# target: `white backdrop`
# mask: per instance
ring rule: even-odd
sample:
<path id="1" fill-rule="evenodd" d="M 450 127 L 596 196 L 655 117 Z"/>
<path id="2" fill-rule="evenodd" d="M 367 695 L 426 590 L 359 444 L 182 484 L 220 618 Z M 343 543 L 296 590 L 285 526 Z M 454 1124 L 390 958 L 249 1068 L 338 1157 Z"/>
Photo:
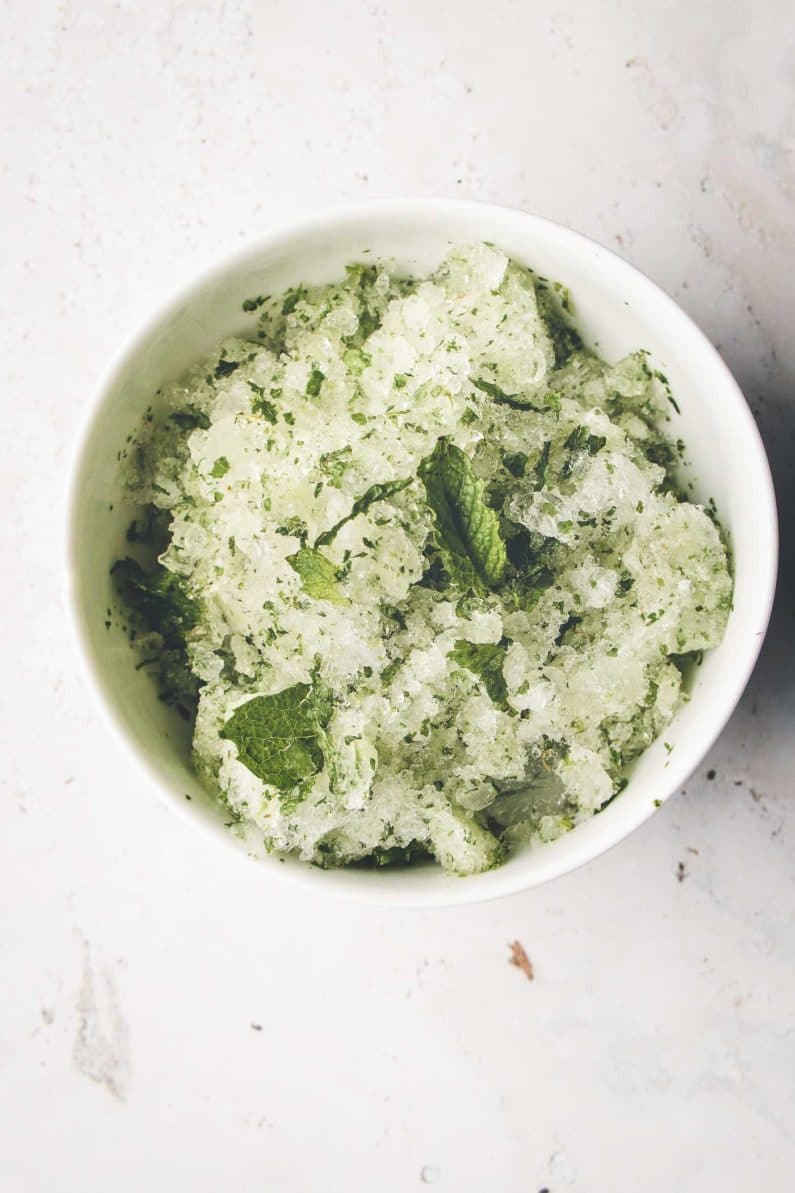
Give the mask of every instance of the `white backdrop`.
<path id="1" fill-rule="evenodd" d="M 793 809 L 793 598 L 788 575 L 760 670 L 729 728 L 686 790 L 630 840 L 583 871 L 536 892 L 476 908 L 416 914 L 350 908 L 283 887 L 177 820 L 107 739 L 78 673 L 62 607 L 63 487 L 75 431 L 101 367 L 152 307 L 206 264 L 289 216 L 353 198 L 404 193 L 474 196 L 532 209 L 572 225 L 626 256 L 671 292 L 715 340 L 746 390 L 771 449 L 788 533 L 795 424 L 792 280 L 795 264 L 795 35 L 787 0 L 666 0 L 315 2 L 7 0 L 1 63 L 3 260 L 0 293 L 4 637 L 2 699 L 0 1098 L 0 1187 L 4 1193 L 370 1193 L 402 1193 L 432 1185 L 442 1193 L 632 1193 L 782 1191 L 792 1183 L 795 1109 Z M 522 941 L 537 972 L 532 983 L 508 963 L 508 941 Z"/>

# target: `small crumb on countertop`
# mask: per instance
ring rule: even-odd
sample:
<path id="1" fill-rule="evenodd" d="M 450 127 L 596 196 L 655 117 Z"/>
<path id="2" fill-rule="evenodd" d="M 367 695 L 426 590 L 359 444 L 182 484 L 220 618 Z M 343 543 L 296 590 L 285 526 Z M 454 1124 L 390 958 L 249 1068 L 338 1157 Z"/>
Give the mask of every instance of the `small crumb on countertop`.
<path id="1" fill-rule="evenodd" d="M 509 945 L 511 952 L 509 963 L 522 971 L 530 982 L 534 979 L 534 971 L 533 966 L 522 944 L 517 939 Z"/>

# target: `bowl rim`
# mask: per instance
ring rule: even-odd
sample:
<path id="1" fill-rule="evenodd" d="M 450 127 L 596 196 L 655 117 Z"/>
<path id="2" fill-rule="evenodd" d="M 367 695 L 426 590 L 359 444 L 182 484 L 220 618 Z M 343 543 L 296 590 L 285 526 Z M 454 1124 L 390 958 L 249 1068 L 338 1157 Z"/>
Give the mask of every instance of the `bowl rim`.
<path id="1" fill-rule="evenodd" d="M 77 597 L 80 554 L 78 515 L 81 479 L 89 459 L 90 439 L 96 419 L 114 382 L 167 319 L 199 292 L 258 255 L 287 246 L 294 240 L 320 230 L 351 227 L 363 219 L 401 219 L 453 212 L 492 216 L 495 222 L 511 220 L 546 232 L 617 267 L 650 293 L 697 343 L 711 363 L 744 426 L 748 452 L 755 456 L 761 486 L 758 501 L 765 518 L 757 533 L 766 539 L 767 567 L 759 572 L 754 599 L 760 628 L 740 664 L 732 667 L 719 712 L 694 750 L 682 751 L 667 773 L 665 791 L 658 803 L 638 806 L 601 838 L 573 849 L 562 864 L 547 866 L 543 874 L 503 869 L 488 872 L 489 884 L 484 890 L 477 876 L 432 889 L 380 884 L 379 876 L 359 871 L 354 878 L 348 870 L 323 870 L 304 862 L 277 868 L 259 865 L 260 874 L 279 877 L 318 894 L 331 893 L 349 902 L 391 907 L 420 908 L 467 905 L 529 890 L 573 871 L 611 850 L 654 814 L 681 786 L 723 731 L 744 692 L 762 648 L 772 612 L 778 568 L 778 518 L 773 478 L 762 438 L 745 397 L 724 359 L 701 328 L 662 287 L 617 253 L 564 224 L 534 212 L 469 198 L 407 197 L 358 201 L 326 207 L 295 220 L 276 222 L 271 229 L 205 267 L 168 295 L 111 355 L 79 417 L 66 472 L 64 557 L 64 603 L 81 672 L 102 720 L 127 758 L 149 779 L 161 799 L 206 836 L 233 849 L 238 856 L 244 851 L 234 836 L 198 816 L 156 770 L 147 750 L 135 741 L 112 701 L 95 663 L 87 629 Z"/>

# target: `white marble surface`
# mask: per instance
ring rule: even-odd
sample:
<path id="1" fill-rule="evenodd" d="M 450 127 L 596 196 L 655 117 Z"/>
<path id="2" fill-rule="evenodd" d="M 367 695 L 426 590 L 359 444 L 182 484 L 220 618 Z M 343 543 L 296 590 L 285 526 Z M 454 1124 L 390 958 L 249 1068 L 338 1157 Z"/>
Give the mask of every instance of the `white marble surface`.
<path id="1" fill-rule="evenodd" d="M 772 451 L 785 517 L 791 518 L 795 363 L 792 315 L 795 224 L 795 38 L 788 0 L 613 0 L 340 2 L 7 0 L 2 53 L 2 201 L 3 549 L 3 788 L 0 816 L 3 982 L 0 1010 L 0 1185 L 4 1193 L 249 1193 L 402 1193 L 427 1186 L 452 1193 L 632 1193 L 782 1191 L 792 1187 L 795 1110 L 793 807 L 793 592 L 789 573 L 762 664 L 732 724 L 685 791 L 631 839 L 586 869 L 537 892 L 472 909 L 407 914 L 327 904 L 279 884 L 184 826 L 128 766 L 104 734 L 78 674 L 60 601 L 63 484 L 75 430 L 100 367 L 152 307 L 199 268 L 289 215 L 351 198 L 406 193 L 476 196 L 540 210 L 622 252 L 669 290 L 707 328 L 746 389 Z M 511 939 L 523 941 L 537 972 L 532 984 L 506 961 Z"/>

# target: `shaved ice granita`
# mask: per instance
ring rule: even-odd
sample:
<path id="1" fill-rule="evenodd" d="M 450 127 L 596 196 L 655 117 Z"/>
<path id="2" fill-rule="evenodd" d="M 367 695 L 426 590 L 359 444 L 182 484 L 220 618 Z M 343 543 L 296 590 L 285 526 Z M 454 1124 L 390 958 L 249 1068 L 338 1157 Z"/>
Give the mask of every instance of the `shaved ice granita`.
<path id="1" fill-rule="evenodd" d="M 127 484 L 142 512 L 130 530 L 131 554 L 112 569 L 142 658 L 153 664 L 162 694 L 192 721 L 194 768 L 227 812 L 233 832 L 318 865 L 397 865 L 432 858 L 451 873 L 467 875 L 489 869 L 527 841 L 550 841 L 597 812 L 622 791 L 627 765 L 661 733 L 684 698 L 683 677 L 698 654 L 720 643 L 731 606 L 732 584 L 727 553 L 713 511 L 687 501 L 676 480 L 681 449 L 664 430 L 676 400 L 641 350 L 610 366 L 582 344 L 570 317 L 567 292 L 484 244 L 457 248 L 426 278 L 406 278 L 377 263 L 352 264 L 338 283 L 249 298 L 252 338 L 229 340 L 163 392 L 125 456 Z"/>

